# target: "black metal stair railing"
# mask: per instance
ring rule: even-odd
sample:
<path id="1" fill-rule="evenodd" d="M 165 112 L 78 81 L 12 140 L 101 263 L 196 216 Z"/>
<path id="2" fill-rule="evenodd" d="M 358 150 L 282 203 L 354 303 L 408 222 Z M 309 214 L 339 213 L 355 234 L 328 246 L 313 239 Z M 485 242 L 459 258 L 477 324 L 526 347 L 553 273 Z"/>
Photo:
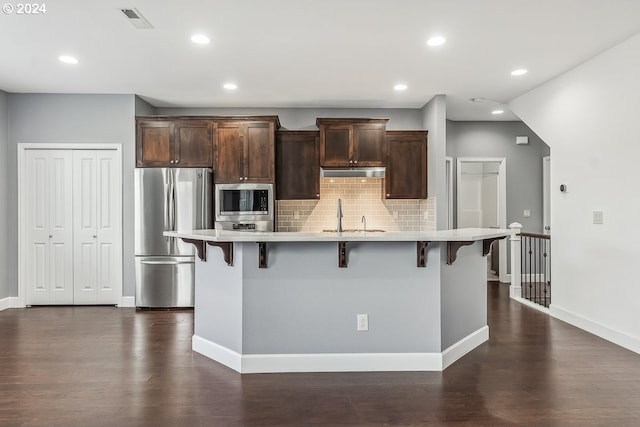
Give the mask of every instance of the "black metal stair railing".
<path id="1" fill-rule="evenodd" d="M 550 235 L 546 235 L 529 233 L 520 233 L 521 239 L 521 297 L 535 303 L 545 307 L 549 307 L 551 300 L 551 242 Z"/>

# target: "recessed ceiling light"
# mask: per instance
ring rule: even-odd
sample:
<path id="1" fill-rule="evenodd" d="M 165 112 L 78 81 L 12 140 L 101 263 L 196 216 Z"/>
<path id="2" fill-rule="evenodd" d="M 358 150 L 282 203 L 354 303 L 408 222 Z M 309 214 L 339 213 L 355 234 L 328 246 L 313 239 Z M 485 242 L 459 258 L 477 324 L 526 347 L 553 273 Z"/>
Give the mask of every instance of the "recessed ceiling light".
<path id="1" fill-rule="evenodd" d="M 400 83 L 395 85 L 394 85 L 393 89 L 396 91 L 404 91 L 409 87 L 405 84 Z"/>
<path id="2" fill-rule="evenodd" d="M 210 41 L 210 39 L 206 36 L 202 34 L 196 34 L 191 37 L 191 41 L 194 43 L 199 44 L 208 44 Z"/>
<path id="3" fill-rule="evenodd" d="M 491 111 L 491 114 L 495 115 L 499 115 L 504 113 L 504 110 L 498 109 Z"/>
<path id="4" fill-rule="evenodd" d="M 59 56 L 59 61 L 60 61 L 67 64 L 78 64 L 79 61 L 74 57 L 66 55 Z"/>
<path id="5" fill-rule="evenodd" d="M 235 90 L 237 89 L 237 85 L 233 83 L 227 83 L 223 85 L 224 89 L 229 90 Z"/>
<path id="6" fill-rule="evenodd" d="M 428 39 L 427 44 L 429 46 L 433 47 L 440 46 L 444 44 L 445 44 L 446 40 L 444 37 L 440 36 L 435 36 Z"/>
<path id="7" fill-rule="evenodd" d="M 513 76 L 520 76 L 525 74 L 529 71 L 527 69 L 519 68 L 521 69 L 516 69 L 511 72 L 510 74 Z"/>

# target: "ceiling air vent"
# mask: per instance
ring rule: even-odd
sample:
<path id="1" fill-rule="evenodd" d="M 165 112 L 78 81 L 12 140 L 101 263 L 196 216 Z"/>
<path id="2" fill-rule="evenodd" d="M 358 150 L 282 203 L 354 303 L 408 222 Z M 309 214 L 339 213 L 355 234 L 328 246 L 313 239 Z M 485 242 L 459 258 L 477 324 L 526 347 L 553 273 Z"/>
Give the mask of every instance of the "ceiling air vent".
<path id="1" fill-rule="evenodd" d="M 128 20 L 135 28 L 140 29 L 149 29 L 154 28 L 149 22 L 137 9 L 133 8 L 134 9 L 121 9 L 122 13 L 126 16 Z"/>

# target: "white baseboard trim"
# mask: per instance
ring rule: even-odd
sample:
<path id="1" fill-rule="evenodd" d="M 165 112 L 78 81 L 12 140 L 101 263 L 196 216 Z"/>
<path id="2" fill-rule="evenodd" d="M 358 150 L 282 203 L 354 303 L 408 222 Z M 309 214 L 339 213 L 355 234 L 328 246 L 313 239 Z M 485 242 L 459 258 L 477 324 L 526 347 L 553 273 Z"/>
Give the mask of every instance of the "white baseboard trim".
<path id="1" fill-rule="evenodd" d="M 443 353 L 331 353 L 309 354 L 256 354 L 242 355 L 234 351 L 196 335 L 192 339 L 192 349 L 197 352 L 234 370 L 241 373 L 273 373 L 296 372 L 361 372 L 384 371 L 441 371 L 489 339 L 489 326 L 484 326 L 448 348 Z"/>
<path id="2" fill-rule="evenodd" d="M 193 335 L 192 340 L 192 350 L 220 363 L 238 372 L 242 372 L 242 355 L 234 351 L 196 335 Z"/>
<path id="3" fill-rule="evenodd" d="M 443 370 L 483 343 L 489 340 L 489 326 L 485 326 L 472 333 L 456 343 L 452 345 L 442 352 L 442 370 Z"/>
<path id="4" fill-rule="evenodd" d="M 516 296 L 511 298 L 522 304 L 542 312 L 547 314 L 551 314 L 549 308 L 539 305 L 519 296 Z"/>
<path id="5" fill-rule="evenodd" d="M 521 298 L 521 287 L 517 286 L 510 285 L 510 291 L 509 289 L 510 294 L 510 298 L 515 299 Z"/>
<path id="6" fill-rule="evenodd" d="M 279 354 L 257 355 L 243 355 L 242 360 L 242 373 L 306 372 L 360 372 L 383 371 L 442 371 L 442 359 L 440 353 L 328 353 L 326 354 Z"/>
<path id="7" fill-rule="evenodd" d="M 135 307 L 135 296 L 122 296 L 122 301 L 119 305 L 120 308 L 130 308 Z"/>
<path id="8" fill-rule="evenodd" d="M 554 304 L 551 304 L 550 311 L 551 316 L 591 333 L 606 340 L 632 351 L 640 354 L 640 338 L 632 336 L 624 332 L 614 329 L 593 321 Z"/>
<path id="9" fill-rule="evenodd" d="M 5 297 L 7 298 L 0 299 L 0 311 L 1 311 L 12 308 L 18 308 L 18 297 Z"/>

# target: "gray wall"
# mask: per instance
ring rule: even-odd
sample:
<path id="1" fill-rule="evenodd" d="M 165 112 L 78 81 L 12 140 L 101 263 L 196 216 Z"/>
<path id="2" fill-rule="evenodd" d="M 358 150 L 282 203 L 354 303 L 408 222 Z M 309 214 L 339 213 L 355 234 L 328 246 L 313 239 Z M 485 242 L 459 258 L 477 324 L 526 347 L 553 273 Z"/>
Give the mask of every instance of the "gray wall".
<path id="1" fill-rule="evenodd" d="M 541 233 L 543 225 L 542 174 L 542 157 L 549 155 L 549 147 L 530 129 L 523 122 L 461 122 L 447 121 L 447 155 L 454 158 L 454 194 L 455 192 L 455 165 L 457 157 L 505 157 L 507 173 L 507 224 L 517 221 L 523 225 L 523 231 Z M 515 145 L 516 136 L 529 136 L 529 145 Z M 525 218 L 522 212 L 526 209 L 531 210 L 531 217 Z M 454 195 L 454 224 L 456 208 Z"/>
<path id="2" fill-rule="evenodd" d="M 0 300 L 13 295 L 8 276 L 7 265 L 8 267 L 7 258 L 9 254 L 10 241 L 6 238 L 9 232 L 8 215 L 8 207 L 12 205 L 7 203 L 8 197 L 8 182 L 7 184 L 9 160 L 8 159 L 8 95 L 4 92 L 0 90 L 0 200 L 4 201 L 0 207 Z"/>
<path id="3" fill-rule="evenodd" d="M 295 130 L 317 129 L 315 123 L 317 117 L 348 118 L 390 118 L 386 128 L 396 130 L 417 130 L 424 129 L 421 109 L 338 109 L 304 108 L 157 108 L 157 114 L 162 115 L 278 115 L 283 128 Z"/>
<path id="4" fill-rule="evenodd" d="M 478 241 L 472 245 L 459 248 L 456 261 L 451 265 L 446 265 L 446 244 L 441 244 L 441 270 L 442 274 L 441 283 L 441 321 L 442 341 L 441 346 L 442 352 L 464 338 L 487 325 L 487 293 L 486 268 L 486 258 L 482 256 L 482 242 Z"/>
<path id="5" fill-rule="evenodd" d="M 446 114 L 446 95 L 437 95 L 425 105 L 421 111 L 423 124 L 423 128 L 428 130 L 428 197 L 436 197 L 436 230 L 447 229 L 446 183 L 446 151 L 447 137 Z"/>
<path id="6" fill-rule="evenodd" d="M 135 99 L 135 116 L 149 115 L 153 115 L 158 114 L 156 108 L 138 96 L 136 94 Z"/>
<path id="7" fill-rule="evenodd" d="M 123 225 L 123 295 L 130 296 L 135 295 L 134 256 L 134 230 L 133 171 L 135 164 L 135 104 L 133 95 L 72 95 L 50 94 L 8 94 L 9 127 L 8 159 L 17 159 L 17 143 L 117 143 L 122 145 Z M 8 175 L 9 197 L 5 199 L 11 208 L 8 214 L 9 229 L 8 238 L 8 274 L 9 292 L 11 296 L 17 296 L 17 231 L 18 227 L 17 214 L 17 161 L 9 161 L 7 169 Z"/>

